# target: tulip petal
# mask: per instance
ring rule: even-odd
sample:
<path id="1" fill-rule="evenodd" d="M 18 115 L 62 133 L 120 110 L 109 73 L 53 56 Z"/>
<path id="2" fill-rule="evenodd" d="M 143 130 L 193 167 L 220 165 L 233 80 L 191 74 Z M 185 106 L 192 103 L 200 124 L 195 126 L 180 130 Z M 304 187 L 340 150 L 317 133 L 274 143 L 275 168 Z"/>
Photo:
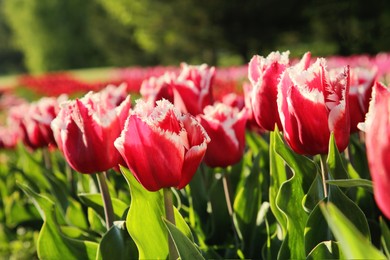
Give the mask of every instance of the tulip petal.
<path id="1" fill-rule="evenodd" d="M 199 124 L 192 116 L 188 115 L 184 115 L 181 120 L 185 129 L 188 134 L 187 135 L 190 139 L 188 140 L 191 148 L 185 154 L 180 183 L 176 187 L 180 189 L 186 186 L 192 178 L 195 173 L 205 154 L 207 148 L 207 144 L 210 140 L 209 136 Z"/>

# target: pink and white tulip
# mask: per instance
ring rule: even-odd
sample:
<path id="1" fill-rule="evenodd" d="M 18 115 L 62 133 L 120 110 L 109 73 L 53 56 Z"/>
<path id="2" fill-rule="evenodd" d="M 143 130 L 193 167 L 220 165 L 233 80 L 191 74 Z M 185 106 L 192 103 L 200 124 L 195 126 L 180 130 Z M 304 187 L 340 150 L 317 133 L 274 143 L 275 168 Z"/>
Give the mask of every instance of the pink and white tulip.
<path id="1" fill-rule="evenodd" d="M 334 133 L 337 146 L 340 151 L 344 150 L 347 146 L 349 141 L 350 127 L 348 96 L 349 90 L 349 68 L 345 67 L 341 73 L 332 77 L 326 69 L 326 59 L 317 59 L 317 61 L 306 69 L 302 64 L 288 68 L 282 75 L 278 88 L 278 108 L 285 139 L 292 149 L 297 153 L 310 155 L 321 154 L 326 154 L 328 150 L 329 139 L 332 132 Z"/>
<path id="2" fill-rule="evenodd" d="M 149 191 L 156 191 L 162 188 L 173 187 L 180 189 L 184 188 L 191 180 L 204 156 L 207 148 L 207 144 L 210 140 L 206 132 L 197 120 L 189 114 L 183 114 L 168 101 L 164 99 L 156 102 L 155 108 L 154 104 L 139 100 L 127 119 L 123 130 L 120 136 L 115 142 L 115 146 L 138 181 Z"/>
<path id="3" fill-rule="evenodd" d="M 108 170 L 118 165 L 121 161 L 121 157 L 114 146 L 114 141 L 119 136 L 130 109 L 130 98 L 129 96 L 117 106 L 113 105 L 118 102 L 112 102 L 107 99 L 107 94 L 103 91 L 96 93 L 90 92 L 80 99 L 65 102 L 61 104 L 61 108 L 57 116 L 51 124 L 55 139 L 66 160 L 72 168 L 81 173 L 94 173 Z"/>

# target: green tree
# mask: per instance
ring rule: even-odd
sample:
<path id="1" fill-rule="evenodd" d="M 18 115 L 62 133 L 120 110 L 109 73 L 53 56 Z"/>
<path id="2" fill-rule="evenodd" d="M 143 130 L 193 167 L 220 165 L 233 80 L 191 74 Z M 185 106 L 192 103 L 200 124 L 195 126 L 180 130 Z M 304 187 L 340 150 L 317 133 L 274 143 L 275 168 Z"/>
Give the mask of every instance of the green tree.
<path id="1" fill-rule="evenodd" d="M 29 1 L 19 0 L 3 0 L 2 7 L 7 21 L 12 30 L 17 45 L 24 54 L 25 62 L 28 69 L 32 72 L 39 72 L 51 70 L 58 70 L 82 67 L 95 66 L 100 64 L 101 57 L 88 32 L 88 8 L 93 2 L 89 1 L 67 0 L 33 0 Z"/>

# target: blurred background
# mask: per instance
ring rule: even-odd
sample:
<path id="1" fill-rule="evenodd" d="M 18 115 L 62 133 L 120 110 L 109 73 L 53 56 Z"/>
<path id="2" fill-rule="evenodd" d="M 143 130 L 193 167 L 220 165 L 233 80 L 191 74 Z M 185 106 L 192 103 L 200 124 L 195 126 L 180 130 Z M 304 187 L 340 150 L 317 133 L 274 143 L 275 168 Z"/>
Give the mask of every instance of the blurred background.
<path id="1" fill-rule="evenodd" d="M 71 0 L 0 0 L 0 75 L 23 73 L 33 73 L 84 68 L 168 65 L 176 66 L 183 61 L 194 64 L 206 63 L 210 65 L 225 66 L 246 64 L 255 53 L 264 56 L 275 50 L 290 50 L 292 57 L 301 56 L 304 52 L 309 51 L 316 56 L 366 54 L 373 54 L 390 51 L 390 0 L 384 0 L 290 0 L 168 0 L 164 1 L 144 0 L 91 0 L 87 1 Z"/>

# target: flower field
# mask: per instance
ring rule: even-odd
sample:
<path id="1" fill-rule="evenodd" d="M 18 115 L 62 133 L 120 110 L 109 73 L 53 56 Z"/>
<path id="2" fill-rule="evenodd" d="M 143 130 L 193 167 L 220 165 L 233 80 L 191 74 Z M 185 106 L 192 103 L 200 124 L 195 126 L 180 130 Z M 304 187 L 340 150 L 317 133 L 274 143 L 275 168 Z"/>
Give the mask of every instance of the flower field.
<path id="1" fill-rule="evenodd" d="M 390 148 L 390 54 L 383 53 L 373 56 L 361 55 L 346 57 L 314 57 L 308 52 L 298 59 L 289 58 L 289 52 L 275 51 L 266 56 L 255 55 L 245 66 L 223 68 L 183 63 L 176 67 L 148 67 L 114 68 L 85 74 L 68 71 L 38 75 L 22 75 L 0 85 L 0 259 L 346 259 L 390 259 L 390 165 L 388 161 Z"/>

